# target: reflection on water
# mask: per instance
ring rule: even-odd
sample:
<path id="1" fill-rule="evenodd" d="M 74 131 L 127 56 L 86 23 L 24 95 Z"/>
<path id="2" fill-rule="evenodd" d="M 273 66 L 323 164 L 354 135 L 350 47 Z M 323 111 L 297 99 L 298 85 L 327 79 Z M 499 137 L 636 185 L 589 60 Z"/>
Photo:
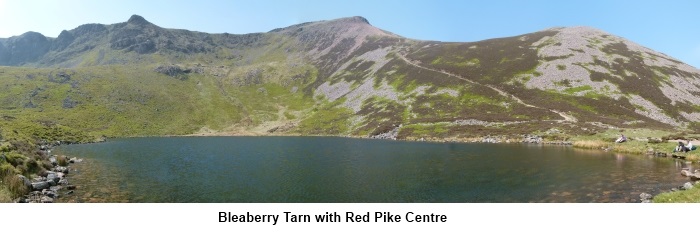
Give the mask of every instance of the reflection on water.
<path id="1" fill-rule="evenodd" d="M 73 196 L 62 201 L 91 202 L 636 202 L 641 192 L 656 194 L 687 181 L 678 172 L 689 165 L 669 159 L 650 158 L 587 150 L 580 150 L 562 146 L 432 143 L 353 139 L 328 137 L 177 137 L 172 138 L 142 138 L 120 139 L 98 144 L 64 146 L 58 149 L 62 153 L 85 158 L 85 163 L 77 164 L 71 181 L 80 187 Z"/>

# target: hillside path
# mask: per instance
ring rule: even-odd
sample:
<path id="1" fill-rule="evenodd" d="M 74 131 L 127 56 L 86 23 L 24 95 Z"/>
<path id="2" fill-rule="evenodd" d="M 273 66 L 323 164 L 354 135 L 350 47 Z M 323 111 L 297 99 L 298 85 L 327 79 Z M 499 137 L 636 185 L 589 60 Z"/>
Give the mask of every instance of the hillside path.
<path id="1" fill-rule="evenodd" d="M 549 109 L 529 104 L 526 103 L 519 98 L 515 96 L 497 88 L 491 85 L 486 84 L 482 84 L 471 80 L 456 74 L 450 73 L 443 70 L 439 70 L 423 66 L 420 65 L 406 58 L 404 54 L 400 53 L 396 53 L 398 57 L 408 64 L 417 68 L 427 70 L 444 74 L 448 76 L 457 78 L 468 82 L 472 84 L 477 85 L 484 86 L 493 90 L 497 92 L 504 97 L 512 99 L 519 103 L 528 107 L 546 110 L 550 111 L 559 115 L 564 119 L 557 122 L 577 122 L 577 119 L 575 117 L 553 109 Z"/>

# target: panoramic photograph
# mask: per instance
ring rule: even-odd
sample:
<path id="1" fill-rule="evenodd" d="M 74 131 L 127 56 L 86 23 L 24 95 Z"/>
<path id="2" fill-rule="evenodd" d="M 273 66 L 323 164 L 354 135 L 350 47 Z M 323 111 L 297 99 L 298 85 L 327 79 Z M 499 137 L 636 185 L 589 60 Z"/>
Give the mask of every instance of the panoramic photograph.
<path id="1" fill-rule="evenodd" d="M 618 1 L 198 1 L 26 1 L 0 0 L 0 191 L 0 202 L 7 203 L 690 203 L 700 202 L 700 47 L 697 14 L 700 4 L 694 1 L 656 2 Z"/>

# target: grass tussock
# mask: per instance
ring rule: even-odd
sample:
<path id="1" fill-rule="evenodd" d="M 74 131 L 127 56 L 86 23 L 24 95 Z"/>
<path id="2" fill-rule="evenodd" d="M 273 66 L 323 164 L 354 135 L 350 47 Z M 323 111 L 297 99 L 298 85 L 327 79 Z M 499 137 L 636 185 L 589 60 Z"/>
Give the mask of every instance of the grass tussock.
<path id="1" fill-rule="evenodd" d="M 590 149 L 596 149 L 607 148 L 610 144 L 610 143 L 600 140 L 582 140 L 580 141 L 576 141 L 573 143 L 573 147 L 577 148 Z"/>
<path id="2" fill-rule="evenodd" d="M 0 184 L 0 203 L 7 203 L 12 202 L 11 193 L 7 187 L 3 184 Z"/>
<path id="3" fill-rule="evenodd" d="M 22 179 L 11 171 L 6 171 L 0 174 L 0 189 L 2 189 L 0 196 L 0 199 L 10 199 L 9 201 L 20 196 L 25 194 L 29 192 L 28 187 L 24 185 L 24 183 Z"/>
<path id="4" fill-rule="evenodd" d="M 63 155 L 59 155 L 56 159 L 59 166 L 67 166 L 69 162 L 68 161 L 67 157 Z"/>

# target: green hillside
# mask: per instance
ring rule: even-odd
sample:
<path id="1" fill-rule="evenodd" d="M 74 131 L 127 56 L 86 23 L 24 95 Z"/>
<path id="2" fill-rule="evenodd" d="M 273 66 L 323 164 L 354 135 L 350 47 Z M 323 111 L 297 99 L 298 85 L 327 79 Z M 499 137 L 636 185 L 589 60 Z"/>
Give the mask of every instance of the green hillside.
<path id="1" fill-rule="evenodd" d="M 495 137 L 517 141 L 534 134 L 552 142 L 590 136 L 605 140 L 610 130 L 643 129 L 661 132 L 639 137 L 660 137 L 669 132 L 693 133 L 700 129 L 700 71 L 677 60 L 619 37 L 588 27 L 554 28 L 518 36 L 473 42 L 455 43 L 411 40 L 373 27 L 366 18 L 356 17 L 305 23 L 256 34 L 212 34 L 160 27 L 135 14 L 127 22 L 109 25 L 88 24 L 63 32 L 55 39 L 31 32 L 0 40 L 0 117 L 3 171 L 8 174 L 30 174 L 38 172 L 34 162 L 46 159 L 34 148 L 46 141 L 86 142 L 105 137 L 169 135 L 323 135 L 409 139 L 475 141 Z M 8 154 L 23 159 L 9 161 Z"/>

